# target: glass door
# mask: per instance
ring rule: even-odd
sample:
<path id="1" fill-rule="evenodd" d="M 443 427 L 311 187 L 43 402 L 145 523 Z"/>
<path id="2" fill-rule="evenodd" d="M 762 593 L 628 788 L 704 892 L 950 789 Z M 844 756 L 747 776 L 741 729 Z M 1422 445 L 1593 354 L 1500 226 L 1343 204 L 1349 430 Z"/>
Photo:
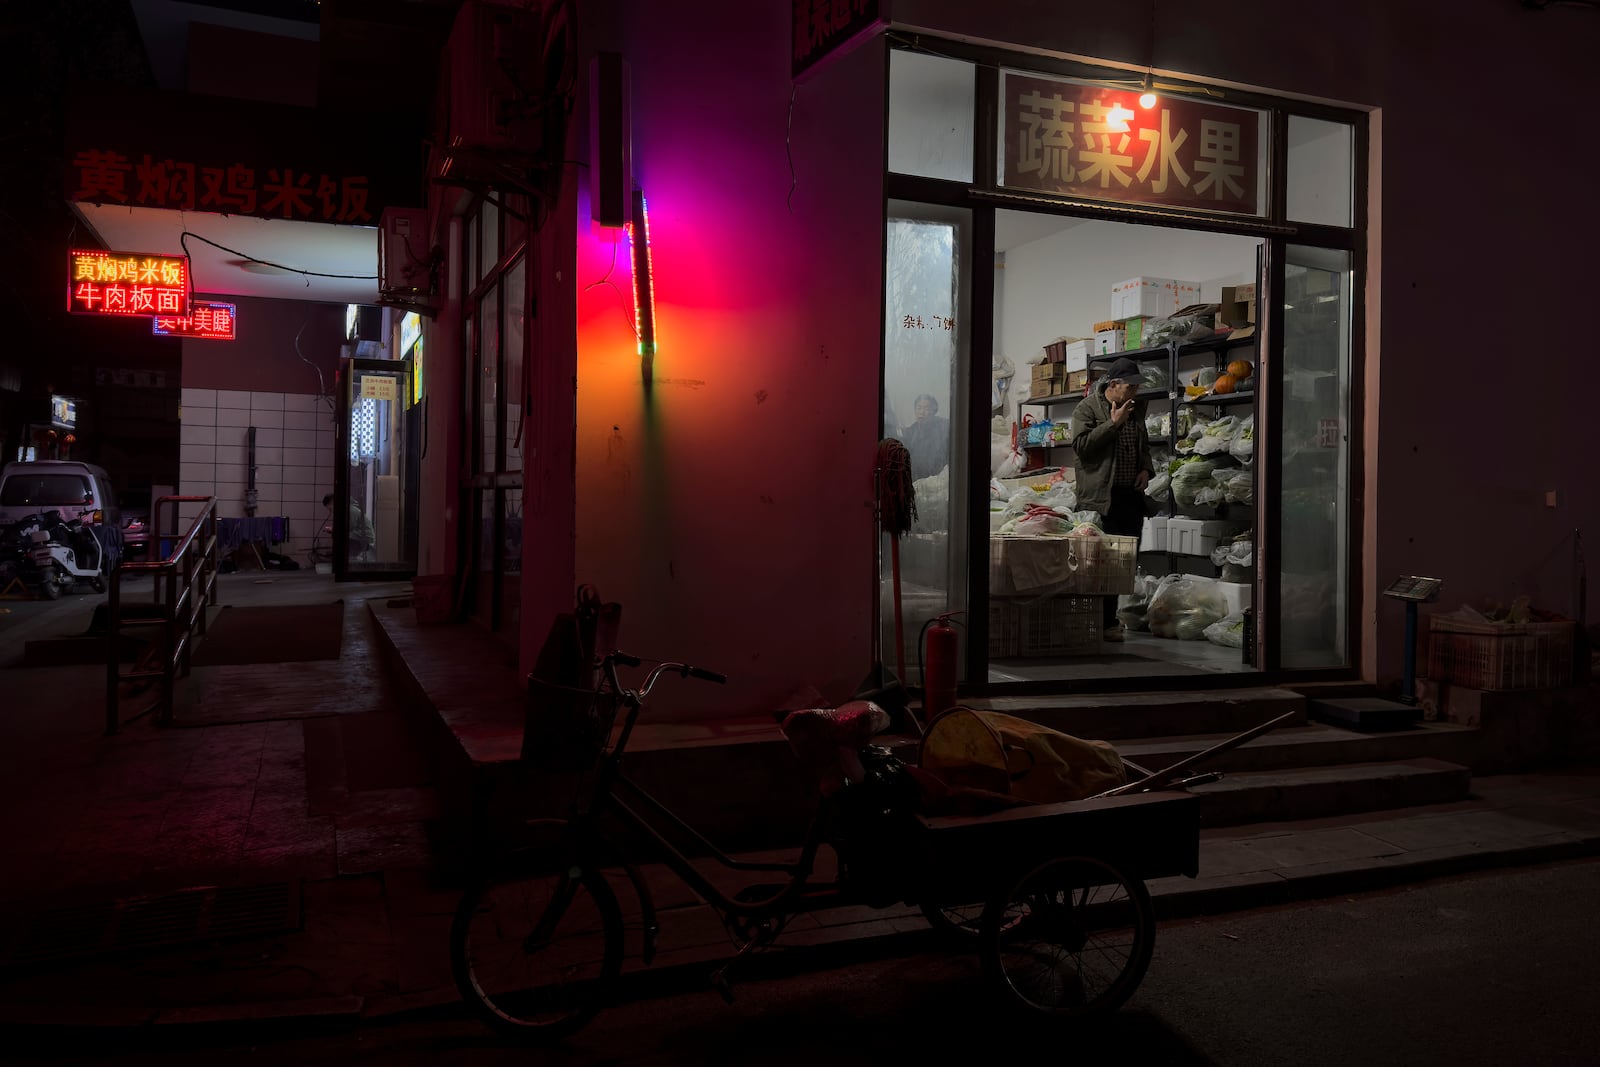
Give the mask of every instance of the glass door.
<path id="1" fill-rule="evenodd" d="M 341 412 L 337 449 L 333 507 L 335 576 L 340 580 L 409 577 L 415 574 L 414 544 L 405 536 L 410 496 L 407 484 L 407 410 L 412 394 L 410 361 L 346 359 L 341 374 Z"/>
<path id="2" fill-rule="evenodd" d="M 899 540 L 899 624 L 896 628 L 895 546 L 887 534 L 881 538 L 879 597 L 882 662 L 912 684 L 921 684 L 917 653 L 923 624 L 942 613 L 965 608 L 967 496 L 965 376 L 967 372 L 969 343 L 966 321 L 971 255 L 971 213 L 967 210 L 891 201 L 887 225 L 883 437 L 897 439 L 907 448 L 916 512 L 909 532 Z"/>
<path id="3" fill-rule="evenodd" d="M 1281 499 L 1278 529 L 1279 659 L 1281 667 L 1298 669 L 1343 667 L 1350 663 L 1350 576 L 1349 516 L 1352 443 L 1350 401 L 1353 270 L 1348 251 L 1289 245 L 1286 250 L 1281 364 Z"/>

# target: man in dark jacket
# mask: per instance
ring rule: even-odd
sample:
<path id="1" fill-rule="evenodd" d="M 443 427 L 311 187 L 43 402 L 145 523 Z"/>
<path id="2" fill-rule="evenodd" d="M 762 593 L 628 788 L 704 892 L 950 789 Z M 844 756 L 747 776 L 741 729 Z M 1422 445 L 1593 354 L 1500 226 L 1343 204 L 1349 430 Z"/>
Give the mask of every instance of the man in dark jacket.
<path id="1" fill-rule="evenodd" d="M 1145 515 L 1145 487 L 1154 472 L 1142 408 L 1136 397 L 1144 379 L 1136 362 L 1122 357 L 1114 362 L 1106 375 L 1074 409 L 1071 426 L 1076 472 L 1075 492 L 1079 509 L 1099 511 L 1104 532 L 1139 537 Z M 1112 641 L 1124 640 L 1124 630 L 1117 618 L 1117 596 L 1103 598 L 1104 637 Z"/>

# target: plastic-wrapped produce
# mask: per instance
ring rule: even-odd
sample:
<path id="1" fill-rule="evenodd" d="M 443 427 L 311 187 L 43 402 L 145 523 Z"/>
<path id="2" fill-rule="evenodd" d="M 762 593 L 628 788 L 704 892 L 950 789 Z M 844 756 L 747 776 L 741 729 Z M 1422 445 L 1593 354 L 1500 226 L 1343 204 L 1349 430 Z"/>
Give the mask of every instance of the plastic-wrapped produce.
<path id="1" fill-rule="evenodd" d="M 1151 596 L 1159 581 L 1155 576 L 1140 574 L 1135 576 L 1132 594 L 1119 597 L 1118 618 L 1129 630 L 1140 631 L 1149 631 L 1147 613 Z"/>
<path id="2" fill-rule="evenodd" d="M 1173 341 L 1186 342 L 1201 340 L 1213 336 L 1215 329 L 1200 316 L 1174 316 L 1151 320 L 1145 324 L 1141 343 L 1148 347 L 1163 345 Z"/>
<path id="3" fill-rule="evenodd" d="M 1222 491 L 1224 501 L 1231 503 L 1249 503 L 1253 501 L 1253 471 L 1242 468 L 1227 468 L 1214 471 L 1213 477 Z"/>
<path id="4" fill-rule="evenodd" d="M 1253 459 L 1253 449 L 1255 422 L 1253 413 L 1241 419 L 1237 432 L 1229 443 L 1228 453 L 1237 459 L 1247 462 Z"/>
<path id="5" fill-rule="evenodd" d="M 1238 421 L 1235 417 L 1229 416 L 1215 420 L 1207 425 L 1195 443 L 1194 451 L 1198 454 L 1206 455 L 1221 452 L 1227 452 L 1237 429 Z"/>
<path id="6" fill-rule="evenodd" d="M 1169 498 L 1171 477 L 1164 469 L 1149 481 L 1146 487 L 1146 494 L 1156 501 L 1164 501 Z"/>
<path id="7" fill-rule="evenodd" d="M 1162 579 L 1150 601 L 1147 614 L 1150 631 L 1158 636 L 1186 640 L 1202 640 L 1206 628 L 1228 614 L 1226 602 L 1214 579 L 1196 575 L 1174 574 Z"/>
<path id="8" fill-rule="evenodd" d="M 1171 487 L 1174 500 L 1182 507 L 1193 507 L 1197 505 L 1196 495 L 1199 490 L 1214 485 L 1213 474 L 1222 464 L 1221 458 L 1201 457 L 1193 457 L 1182 462 L 1172 474 Z"/>
<path id="9" fill-rule="evenodd" d="M 1243 646 L 1244 617 L 1242 612 L 1233 612 L 1206 627 L 1203 633 L 1205 638 L 1215 644 L 1226 647 L 1239 648 Z"/>

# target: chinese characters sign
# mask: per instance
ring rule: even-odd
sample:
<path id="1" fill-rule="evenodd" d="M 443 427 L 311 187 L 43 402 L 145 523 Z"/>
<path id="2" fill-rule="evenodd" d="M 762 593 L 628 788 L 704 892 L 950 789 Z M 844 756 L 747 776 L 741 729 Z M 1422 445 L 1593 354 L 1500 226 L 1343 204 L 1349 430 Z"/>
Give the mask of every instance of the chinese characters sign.
<path id="1" fill-rule="evenodd" d="M 1006 72 L 1002 84 L 1002 186 L 1059 195 L 1255 215 L 1260 215 L 1260 116 L 1256 111 L 1161 95 L 1152 109 L 1141 108 L 1138 90 L 1120 90 Z"/>
<path id="2" fill-rule="evenodd" d="M 69 252 L 68 309 L 72 313 L 102 315 L 184 316 L 189 312 L 187 258 L 180 256 L 140 253 L 74 250 Z"/>
<path id="3" fill-rule="evenodd" d="M 228 303 L 194 301 L 188 316 L 156 316 L 152 323 L 152 334 L 160 336 L 178 336 L 231 341 L 236 339 L 236 305 Z"/>
<path id="4" fill-rule="evenodd" d="M 793 26 L 792 76 L 797 78 L 841 45 L 879 21 L 879 0 L 792 0 Z"/>
<path id="5" fill-rule="evenodd" d="M 364 399 L 387 401 L 394 401 L 398 399 L 398 379 L 394 376 L 369 375 L 362 377 L 360 385 L 360 396 Z"/>
<path id="6" fill-rule="evenodd" d="M 368 205 L 368 180 L 366 176 L 332 175 L 287 167 L 258 168 L 237 163 L 224 167 L 143 155 L 136 159 L 102 147 L 76 151 L 70 162 L 70 199 L 143 207 L 194 210 L 324 222 L 367 224 L 375 219 Z"/>

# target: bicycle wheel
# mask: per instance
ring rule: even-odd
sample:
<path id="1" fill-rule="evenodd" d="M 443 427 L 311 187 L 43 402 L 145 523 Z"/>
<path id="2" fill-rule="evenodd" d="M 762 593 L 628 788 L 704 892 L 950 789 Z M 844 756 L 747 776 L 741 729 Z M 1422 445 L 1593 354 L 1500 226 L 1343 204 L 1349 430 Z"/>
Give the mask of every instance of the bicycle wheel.
<path id="1" fill-rule="evenodd" d="M 569 863 L 557 869 L 502 870 L 469 888 L 459 903 L 451 931 L 451 959 L 456 983 L 464 1000 L 487 1024 L 499 1031 L 529 1041 L 554 1040 L 578 1030 L 602 1008 L 620 971 L 624 937 L 622 916 L 615 895 L 598 869 Z"/>
<path id="2" fill-rule="evenodd" d="M 919 909 L 934 929 L 954 943 L 974 947 L 981 928 L 981 919 L 984 909 L 982 905 L 944 906 L 928 903 L 920 903 Z"/>
<path id="3" fill-rule="evenodd" d="M 985 971 L 1021 1007 L 1059 1019 L 1076 1019 L 1109 1013 L 1124 1003 L 1141 982 L 1153 954 L 1155 919 L 1147 887 L 1107 861 L 1090 857 L 1063 857 L 1046 862 L 1026 874 L 1005 894 L 986 907 L 980 926 L 980 951 Z"/>

